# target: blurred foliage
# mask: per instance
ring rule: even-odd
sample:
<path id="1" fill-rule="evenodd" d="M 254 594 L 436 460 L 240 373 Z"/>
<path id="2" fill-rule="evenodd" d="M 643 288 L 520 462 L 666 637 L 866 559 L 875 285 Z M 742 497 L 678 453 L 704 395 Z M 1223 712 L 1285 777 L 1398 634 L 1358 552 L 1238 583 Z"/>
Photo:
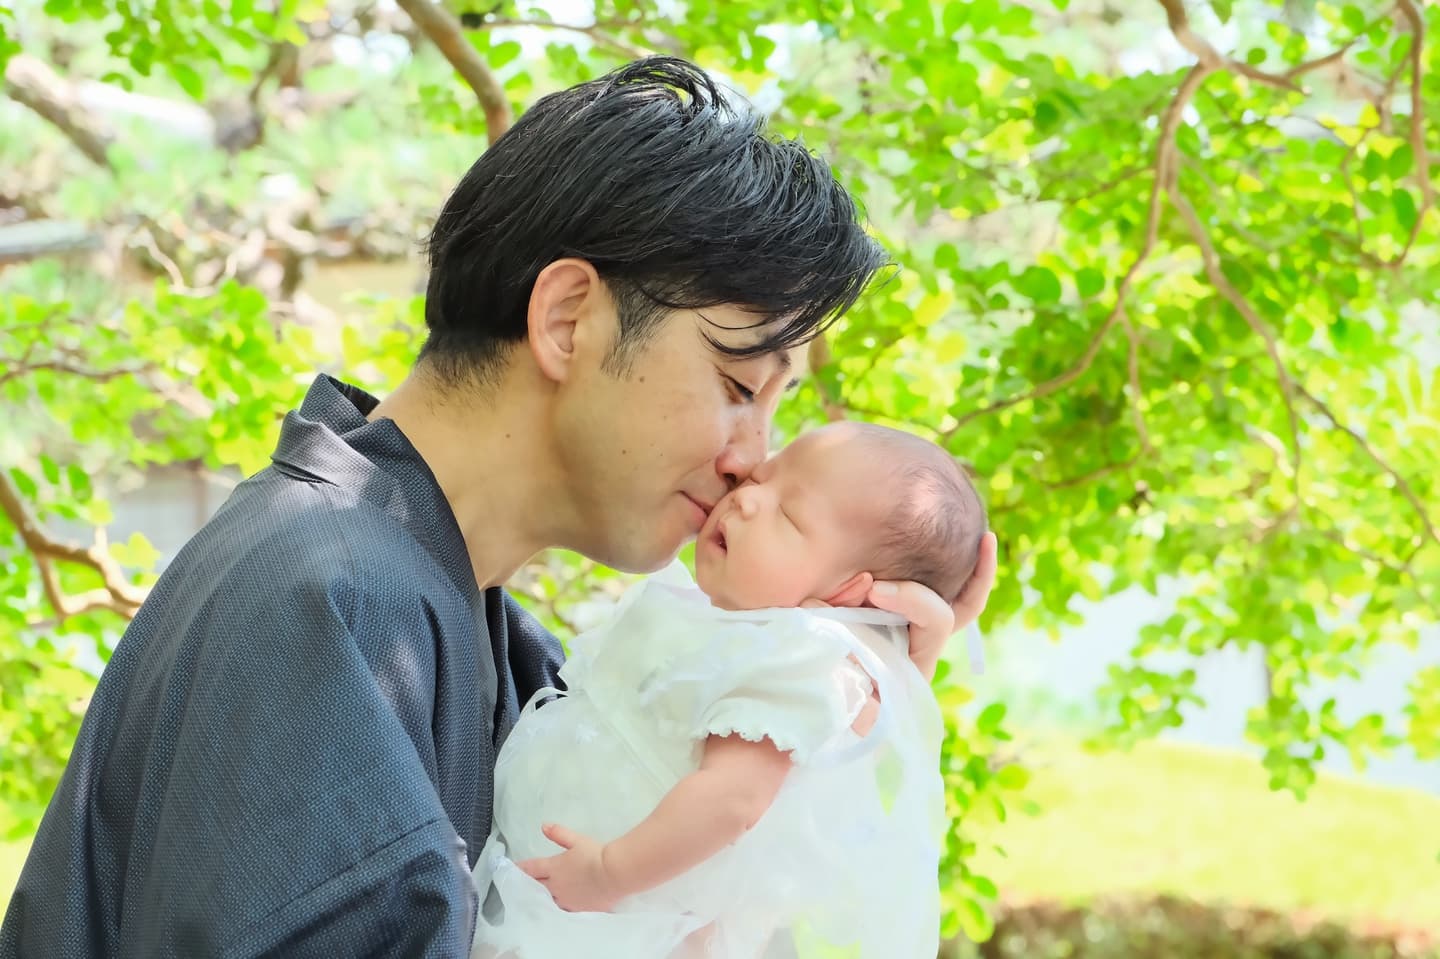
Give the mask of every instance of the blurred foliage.
<path id="1" fill-rule="evenodd" d="M 1023 796 L 1040 807 L 1042 815 L 1011 818 L 1002 833 L 1006 856 L 982 849 L 973 864 L 1012 896 L 1074 904 L 1168 894 L 1204 903 L 1232 903 L 1356 924 L 1389 923 L 1440 931 L 1440 797 L 1417 790 L 1395 789 L 1322 772 L 1304 799 L 1265 789 L 1266 771 L 1245 752 L 1202 748 L 1170 740 L 1145 742 L 1127 751 L 1084 751 L 1071 740 L 1035 742 L 1027 725 L 1025 759 L 1034 774 Z"/>
<path id="2" fill-rule="evenodd" d="M 469 85 L 403 11 L 439 12 L 426 31 L 458 31 L 462 75 L 500 90 L 517 113 L 537 96 L 653 50 L 682 53 L 725 76 L 770 112 L 775 132 L 803 137 L 856 193 L 902 269 L 811 350 L 813 374 L 780 416 L 778 440 L 838 415 L 896 423 L 944 442 L 984 483 L 1002 545 L 1002 574 L 986 617 L 1058 630 L 1079 620 L 1073 603 L 1178 580 L 1185 592 L 1172 616 L 1146 627 L 1132 663 L 1115 669 L 1102 695 L 1109 742 L 1128 743 L 1180 723 L 1196 674 L 1168 664 L 1231 644 L 1265 649 L 1272 695 L 1249 721 L 1274 786 L 1303 794 L 1325 749 L 1346 749 L 1358 762 L 1401 743 L 1440 756 L 1440 670 L 1421 674 L 1401 728 L 1306 694 L 1321 681 L 1360 674 L 1378 647 L 1414 643 L 1439 594 L 1440 345 L 1431 308 L 1440 286 L 1440 216 L 1433 202 L 1440 88 L 1433 4 L 1254 0 L 1137 3 L 890 0 L 724 3 L 605 0 L 595 3 L 374 4 L 332 0 L 6 0 L 0 7 L 0 61 L 8 61 L 0 118 L 0 220 L 78 223 L 87 238 L 65 255 L 0 258 L 0 493 L 7 493 L 0 529 L 0 821 L 31 829 L 61 768 L 92 680 L 77 661 L 107 655 L 160 559 L 144 537 L 71 549 L 111 519 L 107 501 L 162 463 L 245 473 L 265 464 L 279 421 L 320 367 L 382 392 L 401 378 L 416 349 L 419 299 L 357 287 L 338 314 L 309 300 L 305 285 L 327 263 L 372 263 L 411 255 L 445 192 L 491 134 Z M 998 707 L 968 712 L 969 690 L 950 674 L 937 681 L 948 722 L 945 769 L 955 821 L 945 861 L 946 932 L 986 937 L 996 888 L 969 863 L 1025 784 Z M 522 572 L 516 591 L 564 637 L 588 599 L 624 581 L 578 557 L 552 554 Z"/>
<path id="3" fill-rule="evenodd" d="M 1361 931 L 1330 922 L 1306 922 L 1269 911 L 1203 906 L 1185 900 L 1163 897 L 1147 901 L 1119 901 L 1081 909 L 1046 903 L 1002 907 L 994 938 L 975 949 L 958 948 L 953 959 L 1132 959 L 1434 959 L 1440 955 L 1440 941 L 1423 930 Z"/>

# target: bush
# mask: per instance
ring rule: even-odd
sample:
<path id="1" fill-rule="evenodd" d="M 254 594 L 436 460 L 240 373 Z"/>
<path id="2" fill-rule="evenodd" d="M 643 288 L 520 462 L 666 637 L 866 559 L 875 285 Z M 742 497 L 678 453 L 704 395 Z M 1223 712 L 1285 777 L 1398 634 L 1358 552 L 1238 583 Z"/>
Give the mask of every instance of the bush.
<path id="1" fill-rule="evenodd" d="M 1207 905 L 1172 897 L 1140 900 L 1114 900 L 1081 907 L 1044 902 L 1000 906 L 993 939 L 979 945 L 956 946 L 944 959 L 971 957 L 982 959 L 1440 959 L 1440 937 L 1418 930 L 1363 928 L 1258 909 Z"/>

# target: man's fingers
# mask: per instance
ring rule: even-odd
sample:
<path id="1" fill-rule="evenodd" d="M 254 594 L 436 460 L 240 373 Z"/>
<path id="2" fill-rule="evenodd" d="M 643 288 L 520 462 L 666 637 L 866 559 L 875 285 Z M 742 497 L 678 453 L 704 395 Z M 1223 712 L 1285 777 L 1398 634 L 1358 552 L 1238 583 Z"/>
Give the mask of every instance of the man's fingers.
<path id="1" fill-rule="evenodd" d="M 911 624 L 912 640 L 917 633 L 927 636 L 948 637 L 953 630 L 953 612 L 951 607 L 934 591 L 918 583 L 912 582 L 877 582 L 868 595 L 868 601 L 876 607 L 900 614 Z"/>
<path id="2" fill-rule="evenodd" d="M 887 582 L 876 584 L 869 594 L 870 604 L 899 614 L 909 621 L 909 657 L 926 681 L 933 679 L 941 653 L 954 628 L 954 615 L 951 606 L 930 588 L 914 582 Z"/>
<path id="3" fill-rule="evenodd" d="M 986 533 L 980 544 L 976 567 L 953 606 L 954 629 L 962 629 L 976 621 L 984 611 L 996 578 L 998 541 L 992 530 Z"/>

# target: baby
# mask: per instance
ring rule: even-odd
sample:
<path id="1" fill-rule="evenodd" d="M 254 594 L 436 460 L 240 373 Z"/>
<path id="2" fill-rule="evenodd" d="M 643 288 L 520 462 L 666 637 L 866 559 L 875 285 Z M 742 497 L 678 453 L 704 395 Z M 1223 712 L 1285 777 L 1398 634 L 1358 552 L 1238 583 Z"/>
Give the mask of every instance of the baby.
<path id="1" fill-rule="evenodd" d="M 561 675 L 569 691 L 541 691 L 503 746 L 496 770 L 495 828 L 474 872 L 482 899 L 474 956 L 507 959 L 653 959 L 788 956 L 818 943 L 869 959 L 936 955 L 940 910 L 935 873 L 946 819 L 938 766 L 941 720 L 927 685 L 906 657 L 904 622 L 890 613 L 858 607 L 876 580 L 916 580 L 952 601 L 972 573 L 987 523 L 980 497 L 948 453 L 917 437 L 873 425 L 841 423 L 804 434 L 718 503 L 696 541 L 696 590 L 678 565 L 630 590 L 607 623 L 577 639 Z"/>

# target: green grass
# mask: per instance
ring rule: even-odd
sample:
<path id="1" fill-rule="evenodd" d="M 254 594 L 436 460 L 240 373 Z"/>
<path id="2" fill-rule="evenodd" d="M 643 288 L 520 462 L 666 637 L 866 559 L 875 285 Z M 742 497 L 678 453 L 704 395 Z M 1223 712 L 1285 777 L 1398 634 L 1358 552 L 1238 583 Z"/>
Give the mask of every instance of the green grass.
<path id="1" fill-rule="evenodd" d="M 1344 920 L 1377 920 L 1409 927 L 1440 928 L 1440 797 L 1323 776 L 1303 802 L 1268 790 L 1265 772 L 1256 759 L 1242 754 L 1153 742 L 1126 754 L 1090 755 L 1074 747 L 1038 749 L 1028 795 L 1043 807 L 1038 817 L 1014 816 L 997 833 L 1008 857 L 985 857 L 976 867 L 1015 899 L 1053 898 L 1077 904 L 1101 896 L 1164 892 L 1196 899 L 1306 912 Z"/>

